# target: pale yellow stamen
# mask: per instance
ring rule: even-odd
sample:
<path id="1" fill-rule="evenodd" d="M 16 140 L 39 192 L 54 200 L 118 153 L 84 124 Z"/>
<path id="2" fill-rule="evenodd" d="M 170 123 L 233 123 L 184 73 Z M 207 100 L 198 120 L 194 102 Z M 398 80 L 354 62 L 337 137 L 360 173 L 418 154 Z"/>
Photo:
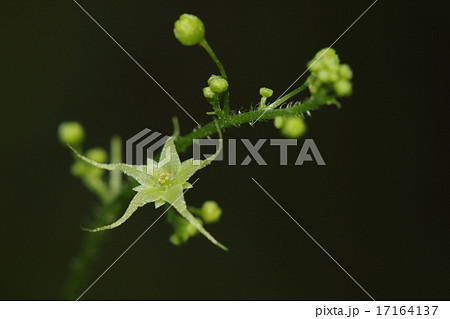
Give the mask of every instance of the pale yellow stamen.
<path id="1" fill-rule="evenodd" d="M 162 173 L 159 177 L 158 180 L 161 184 L 163 184 L 169 180 L 170 178 L 170 174 L 167 172 Z"/>

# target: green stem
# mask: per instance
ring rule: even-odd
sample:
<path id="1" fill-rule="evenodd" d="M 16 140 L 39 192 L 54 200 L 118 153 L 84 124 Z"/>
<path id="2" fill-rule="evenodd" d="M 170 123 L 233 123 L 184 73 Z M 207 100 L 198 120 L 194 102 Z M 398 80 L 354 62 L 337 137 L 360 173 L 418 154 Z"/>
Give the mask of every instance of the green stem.
<path id="1" fill-rule="evenodd" d="M 85 232 L 78 255 L 71 261 L 69 274 L 67 279 L 62 288 L 61 295 L 61 300 L 76 300 L 89 284 L 88 280 L 91 276 L 92 266 L 98 258 L 101 245 L 110 234 L 110 232 L 99 232 L 95 233 Z M 117 219 L 117 217 L 127 207 L 127 203 L 131 200 L 135 193 L 132 189 L 137 183 L 131 182 L 123 187 L 117 197 L 113 200 L 106 204 L 95 214 L 96 218 L 93 224 L 108 224 Z"/>
<path id="2" fill-rule="evenodd" d="M 222 77 L 226 80 L 228 80 L 227 77 L 226 72 L 221 62 L 216 55 L 213 50 L 205 39 L 203 39 L 200 43 L 201 46 L 205 49 L 212 59 L 217 66 L 220 72 Z"/>
<path id="3" fill-rule="evenodd" d="M 199 44 L 205 49 L 210 56 L 211 58 L 218 68 L 221 75 L 225 80 L 229 80 L 228 79 L 225 69 L 213 50 L 206 40 L 207 39 L 203 39 Z M 229 90 L 227 90 L 224 94 L 224 106 L 223 111 L 226 116 L 228 115 L 230 110 L 229 99 Z"/>
<path id="4" fill-rule="evenodd" d="M 224 116 L 228 116 L 230 111 L 229 98 L 229 92 L 228 89 L 225 93 L 224 98 L 224 104 L 223 113 L 226 115 Z"/>
<path id="5" fill-rule="evenodd" d="M 278 99 L 268 106 L 268 108 L 273 109 L 280 105 L 292 97 L 298 94 L 307 88 L 309 84 L 307 80 L 303 85 L 295 89 L 289 93 Z"/>
<path id="6" fill-rule="evenodd" d="M 215 98 L 211 100 L 210 103 L 212 106 L 215 112 L 215 113 L 218 117 L 219 118 L 223 118 L 225 113 L 224 112 L 220 107 L 219 99 L 218 99 Z"/>
<path id="7" fill-rule="evenodd" d="M 241 124 L 253 122 L 257 120 L 272 119 L 278 116 L 287 116 L 300 114 L 317 108 L 325 103 L 329 98 L 324 91 L 319 91 L 303 103 L 290 108 L 280 109 L 271 109 L 257 110 L 230 116 L 224 119 L 218 119 L 217 122 L 220 128 L 223 129 Z M 176 145 L 178 151 L 183 152 L 192 144 L 194 139 L 201 139 L 211 135 L 217 132 L 217 129 L 214 121 L 211 122 L 177 140 Z"/>

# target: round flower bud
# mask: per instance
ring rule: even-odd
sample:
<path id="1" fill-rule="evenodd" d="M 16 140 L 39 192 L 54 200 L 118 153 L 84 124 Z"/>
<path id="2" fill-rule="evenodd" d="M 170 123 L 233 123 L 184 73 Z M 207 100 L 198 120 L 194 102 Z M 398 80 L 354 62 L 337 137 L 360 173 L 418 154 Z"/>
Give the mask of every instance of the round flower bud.
<path id="1" fill-rule="evenodd" d="M 58 132 L 59 138 L 62 143 L 66 143 L 75 146 L 79 145 L 83 142 L 85 134 L 84 135 L 84 130 L 82 126 L 79 122 L 73 121 L 71 122 L 64 122 L 60 124 L 58 128 Z"/>
<path id="2" fill-rule="evenodd" d="M 215 92 L 211 89 L 212 88 L 208 86 L 203 88 L 203 94 L 205 98 L 209 99 L 213 99 L 215 96 Z"/>
<path id="3" fill-rule="evenodd" d="M 218 77 L 221 77 L 218 75 L 212 74 L 207 81 L 208 85 L 211 85 L 212 81 Z"/>
<path id="4" fill-rule="evenodd" d="M 320 59 L 324 67 L 330 69 L 339 65 L 339 57 L 338 59 L 337 55 L 330 55 L 324 54 Z"/>
<path id="5" fill-rule="evenodd" d="M 197 234 L 198 233 L 198 229 L 193 225 L 191 223 L 184 220 L 186 222 L 180 227 L 179 232 L 179 234 L 181 234 L 187 237 L 188 238 L 193 236 Z M 203 224 L 201 220 L 198 218 L 195 219 L 201 224 Z"/>
<path id="6" fill-rule="evenodd" d="M 222 209 L 218 206 L 217 202 L 213 201 L 206 201 L 202 206 L 199 214 L 206 224 L 208 224 L 216 222 L 220 219 L 222 213 Z"/>
<path id="7" fill-rule="evenodd" d="M 337 95 L 340 96 L 347 96 L 351 94 L 352 92 L 352 84 L 347 80 L 341 79 L 334 84 L 334 88 Z"/>
<path id="8" fill-rule="evenodd" d="M 327 68 L 330 73 L 333 73 L 338 74 L 339 72 L 340 66 L 339 64 L 335 64 L 333 65 L 332 65 Z"/>
<path id="9" fill-rule="evenodd" d="M 339 64 L 339 58 L 336 53 L 336 51 L 332 48 L 325 48 L 316 53 L 316 54 L 312 60 L 308 62 L 308 66 L 312 72 L 316 73 L 323 69 L 332 67 Z"/>
<path id="10" fill-rule="evenodd" d="M 108 158 L 108 154 L 107 153 L 104 149 L 100 148 L 92 148 L 87 151 L 85 156 L 90 159 L 99 163 L 104 163 L 106 162 Z"/>
<path id="11" fill-rule="evenodd" d="M 209 87 L 210 85 L 211 90 L 217 93 L 221 93 L 225 92 L 228 88 L 228 81 L 223 78 L 224 77 L 212 75 L 209 79 L 208 81 Z"/>
<path id="12" fill-rule="evenodd" d="M 337 72 L 332 73 L 330 72 L 329 78 L 329 82 L 333 83 L 339 80 L 339 76 Z"/>
<path id="13" fill-rule="evenodd" d="M 281 129 L 284 123 L 284 118 L 280 116 L 276 116 L 278 117 L 275 117 L 274 122 L 274 126 L 279 129 Z"/>
<path id="14" fill-rule="evenodd" d="M 339 75 L 344 79 L 350 80 L 352 78 L 353 74 L 351 69 L 349 65 L 347 64 L 342 64 L 339 69 Z"/>
<path id="15" fill-rule="evenodd" d="M 320 82 L 329 82 L 331 78 L 331 73 L 326 70 L 322 69 L 317 73 L 317 77 Z"/>
<path id="16" fill-rule="evenodd" d="M 79 160 L 76 160 L 74 164 L 72 165 L 71 169 L 71 173 L 75 176 L 82 177 L 88 179 L 95 179 L 99 178 L 103 176 L 105 171 L 100 168 Z M 108 158 L 107 152 L 101 148 L 92 148 L 86 152 L 85 156 L 90 159 L 100 163 L 105 163 Z"/>
<path id="17" fill-rule="evenodd" d="M 179 19 L 175 22 L 174 27 L 174 34 L 177 39 L 184 45 L 189 46 L 195 45 L 201 42 L 204 38 L 205 31 L 203 23 L 199 18 L 193 15 L 189 14 L 182 14 Z"/>
<path id="18" fill-rule="evenodd" d="M 319 60 L 314 63 L 315 60 L 313 59 L 307 65 L 311 72 L 316 73 L 323 69 L 323 65 L 320 60 Z"/>
<path id="19" fill-rule="evenodd" d="M 261 96 L 268 98 L 272 96 L 273 94 L 273 90 L 268 88 L 263 87 L 262 89 L 261 87 L 259 92 Z"/>
<path id="20" fill-rule="evenodd" d="M 339 58 L 335 50 L 336 49 L 330 48 L 324 48 L 317 52 L 316 57 L 317 58 L 321 56 L 323 57 L 321 58 L 331 57 L 337 61 L 339 64 Z"/>
<path id="21" fill-rule="evenodd" d="M 169 240 L 172 244 L 176 246 L 180 246 L 183 243 L 180 237 L 176 234 L 172 234 L 169 238 Z"/>
<path id="22" fill-rule="evenodd" d="M 318 90 L 321 84 L 319 80 L 318 80 L 316 76 L 312 75 L 311 75 L 308 80 L 309 84 L 308 87 L 310 91 L 311 94 L 315 94 Z"/>
<path id="23" fill-rule="evenodd" d="M 76 161 L 76 162 L 72 164 L 71 169 L 70 167 L 72 175 L 79 177 L 83 176 L 89 168 L 90 167 L 87 167 L 86 163 L 81 161 Z"/>
<path id="24" fill-rule="evenodd" d="M 303 135 L 306 131 L 306 125 L 303 119 L 299 117 L 291 117 L 285 119 L 285 123 L 281 129 L 281 133 L 285 136 L 289 138 L 297 138 Z"/>

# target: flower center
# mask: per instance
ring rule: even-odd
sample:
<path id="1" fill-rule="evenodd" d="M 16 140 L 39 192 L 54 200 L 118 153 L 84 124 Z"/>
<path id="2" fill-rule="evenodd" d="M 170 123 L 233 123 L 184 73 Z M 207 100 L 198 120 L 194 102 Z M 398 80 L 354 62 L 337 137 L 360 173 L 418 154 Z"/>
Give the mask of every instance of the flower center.
<path id="1" fill-rule="evenodd" d="M 158 181 L 162 184 L 166 183 L 170 178 L 170 174 L 168 172 L 164 172 L 163 174 L 162 172 L 158 179 Z"/>

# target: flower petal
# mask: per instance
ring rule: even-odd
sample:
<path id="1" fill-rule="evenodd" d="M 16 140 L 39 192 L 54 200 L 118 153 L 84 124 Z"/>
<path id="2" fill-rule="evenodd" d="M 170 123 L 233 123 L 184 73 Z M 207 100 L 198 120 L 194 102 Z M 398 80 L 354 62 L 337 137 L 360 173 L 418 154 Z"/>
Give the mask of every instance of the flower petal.
<path id="1" fill-rule="evenodd" d="M 178 170 L 181 164 L 179 156 L 176 150 L 175 144 L 174 143 L 175 137 L 170 137 L 166 142 L 161 152 L 161 154 L 160 159 L 158 163 L 158 169 L 164 167 L 164 169 L 168 171 L 175 172 Z"/>
<path id="2" fill-rule="evenodd" d="M 200 223 L 192 214 L 187 208 L 186 205 L 183 194 L 183 187 L 180 185 L 176 185 L 172 187 L 164 194 L 163 199 L 172 205 L 179 213 L 182 216 L 189 222 L 198 229 L 199 232 L 201 233 L 209 240 L 214 244 L 226 251 L 229 249 L 223 245 L 214 238 Z"/>
<path id="3" fill-rule="evenodd" d="M 197 171 L 203 168 L 209 164 L 218 156 L 222 149 L 222 138 L 219 141 L 219 146 L 217 149 L 216 153 L 204 160 L 199 160 L 189 159 L 181 163 L 181 165 L 178 171 L 175 183 L 184 183 Z"/>
<path id="4" fill-rule="evenodd" d="M 158 200 L 156 201 L 155 202 L 155 207 L 156 209 L 163 205 L 165 202 L 164 200 Z"/>
<path id="5" fill-rule="evenodd" d="M 97 167 L 108 170 L 120 170 L 125 174 L 130 176 L 137 180 L 140 184 L 149 185 L 152 181 L 152 176 L 148 174 L 147 175 L 147 171 L 148 165 L 132 165 L 121 163 L 105 164 L 94 161 L 82 155 L 76 150 L 72 146 L 68 145 L 72 150 L 79 158 L 88 163 Z M 153 165 L 156 166 L 156 163 L 149 159 L 149 166 Z"/>
<path id="6" fill-rule="evenodd" d="M 104 226 L 92 229 L 82 228 L 83 230 L 91 232 L 96 232 L 115 228 L 119 226 L 123 223 L 139 208 L 150 202 L 152 202 L 159 199 L 156 197 L 154 197 L 154 193 L 152 189 L 143 189 L 137 193 L 131 201 L 123 216 L 115 222 L 109 225 Z"/>

